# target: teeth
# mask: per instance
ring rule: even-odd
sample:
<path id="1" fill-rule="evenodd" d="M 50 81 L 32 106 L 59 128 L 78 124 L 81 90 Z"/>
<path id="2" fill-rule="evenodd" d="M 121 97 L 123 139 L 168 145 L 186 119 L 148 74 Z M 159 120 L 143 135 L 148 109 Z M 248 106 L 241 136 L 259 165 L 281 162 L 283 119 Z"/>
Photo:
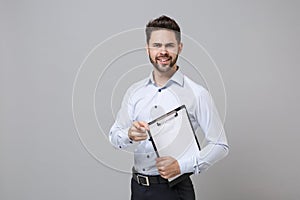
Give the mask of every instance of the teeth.
<path id="1" fill-rule="evenodd" d="M 169 58 L 164 58 L 160 59 L 160 61 L 165 62 L 169 60 Z"/>

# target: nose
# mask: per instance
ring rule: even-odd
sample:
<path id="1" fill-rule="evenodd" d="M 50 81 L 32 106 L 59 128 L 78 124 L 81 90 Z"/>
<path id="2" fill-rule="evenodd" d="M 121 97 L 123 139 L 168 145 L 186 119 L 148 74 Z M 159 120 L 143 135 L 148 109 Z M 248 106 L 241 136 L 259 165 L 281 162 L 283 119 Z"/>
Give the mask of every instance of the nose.
<path id="1" fill-rule="evenodd" d="M 167 54 L 168 52 L 166 47 L 164 46 L 166 45 L 162 45 L 160 49 L 160 54 Z"/>

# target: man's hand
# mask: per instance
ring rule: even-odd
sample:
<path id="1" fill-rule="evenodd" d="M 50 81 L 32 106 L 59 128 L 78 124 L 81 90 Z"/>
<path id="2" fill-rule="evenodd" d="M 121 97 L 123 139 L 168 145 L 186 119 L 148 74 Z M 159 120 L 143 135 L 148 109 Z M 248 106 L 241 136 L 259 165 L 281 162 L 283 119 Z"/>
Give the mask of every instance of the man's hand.
<path id="1" fill-rule="evenodd" d="M 172 157 L 168 156 L 164 157 L 160 157 L 156 159 L 156 166 L 162 178 L 168 179 L 180 174 L 180 167 L 177 160 Z"/>
<path id="2" fill-rule="evenodd" d="M 130 129 L 128 131 L 128 136 L 131 140 L 136 141 L 141 141 L 147 139 L 148 135 L 147 135 L 146 131 L 149 130 L 149 127 L 147 123 L 142 121 L 134 121 Z"/>

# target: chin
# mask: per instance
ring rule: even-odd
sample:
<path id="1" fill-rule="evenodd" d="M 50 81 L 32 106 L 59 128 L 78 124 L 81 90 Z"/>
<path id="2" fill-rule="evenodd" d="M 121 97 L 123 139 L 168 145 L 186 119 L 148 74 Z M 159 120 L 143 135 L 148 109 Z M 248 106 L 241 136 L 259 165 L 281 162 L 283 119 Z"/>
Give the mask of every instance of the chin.
<path id="1" fill-rule="evenodd" d="M 162 65 L 159 64 L 155 65 L 155 67 L 158 71 L 163 72 L 167 72 L 171 70 L 173 68 L 169 65 Z"/>

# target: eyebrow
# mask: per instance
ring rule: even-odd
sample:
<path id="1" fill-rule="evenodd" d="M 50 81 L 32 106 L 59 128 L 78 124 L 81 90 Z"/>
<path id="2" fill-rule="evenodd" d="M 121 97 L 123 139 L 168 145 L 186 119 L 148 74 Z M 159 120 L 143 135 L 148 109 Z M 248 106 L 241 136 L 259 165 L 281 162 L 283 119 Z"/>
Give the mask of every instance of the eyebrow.
<path id="1" fill-rule="evenodd" d="M 166 46 L 171 46 L 169 45 L 173 46 L 171 45 L 176 45 L 176 43 L 172 42 L 168 43 L 166 43 L 164 44 Z M 159 45 L 159 46 L 163 45 L 162 43 L 157 42 L 153 42 L 155 43 L 152 43 L 152 45 Z"/>

